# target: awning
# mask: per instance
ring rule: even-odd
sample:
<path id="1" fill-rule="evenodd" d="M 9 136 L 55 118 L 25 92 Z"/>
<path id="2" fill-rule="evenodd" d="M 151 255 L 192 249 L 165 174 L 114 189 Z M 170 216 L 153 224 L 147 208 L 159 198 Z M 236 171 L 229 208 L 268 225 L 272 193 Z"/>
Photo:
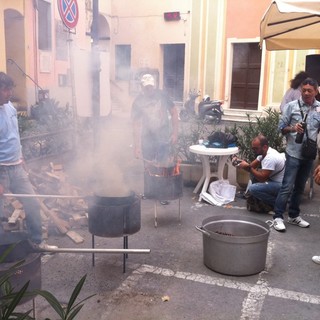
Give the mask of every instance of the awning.
<path id="1" fill-rule="evenodd" d="M 291 0 L 274 0 L 271 4 L 262 18 L 260 25 L 260 47 L 262 47 L 263 40 L 265 40 L 267 50 L 305 49 L 320 49 L 320 1 L 316 0 L 303 1 Z"/>

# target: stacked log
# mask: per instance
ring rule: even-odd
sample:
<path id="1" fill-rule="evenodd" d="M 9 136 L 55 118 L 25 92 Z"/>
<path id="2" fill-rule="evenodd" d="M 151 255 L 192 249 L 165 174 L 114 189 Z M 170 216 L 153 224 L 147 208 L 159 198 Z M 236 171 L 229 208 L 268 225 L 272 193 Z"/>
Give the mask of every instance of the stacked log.
<path id="1" fill-rule="evenodd" d="M 50 163 L 48 166 L 41 168 L 39 172 L 28 170 L 30 180 L 34 188 L 36 195 L 47 195 L 47 197 L 35 197 L 39 202 L 41 210 L 43 236 L 45 240 L 48 236 L 49 230 L 53 230 L 59 234 L 66 235 L 76 243 L 80 243 L 85 240 L 76 232 L 77 228 L 87 227 L 88 223 L 88 207 L 84 196 L 82 197 L 80 188 L 71 184 L 61 164 Z M 25 213 L 18 197 L 13 196 L 5 197 L 5 214 L 7 219 L 3 219 L 2 224 L 4 231 L 21 230 L 25 228 Z M 73 197 L 54 197 L 57 195 L 65 195 Z"/>

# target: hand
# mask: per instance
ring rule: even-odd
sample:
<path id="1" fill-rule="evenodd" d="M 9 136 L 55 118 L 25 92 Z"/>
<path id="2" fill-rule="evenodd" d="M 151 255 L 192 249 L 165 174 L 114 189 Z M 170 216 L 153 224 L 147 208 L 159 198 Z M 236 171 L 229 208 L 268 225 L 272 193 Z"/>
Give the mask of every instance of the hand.
<path id="1" fill-rule="evenodd" d="M 301 123 L 297 123 L 294 127 L 294 130 L 298 133 L 303 133 L 304 131 L 303 127 L 302 127 Z"/>
<path id="2" fill-rule="evenodd" d="M 318 165 L 315 170 L 313 176 L 315 181 L 319 186 L 320 184 L 320 165 Z"/>
<path id="3" fill-rule="evenodd" d="M 240 158 L 239 160 L 237 156 L 232 156 L 231 161 L 232 165 L 234 166 L 238 166 L 242 161 Z"/>
<path id="4" fill-rule="evenodd" d="M 236 156 L 232 156 L 231 161 L 233 163 L 237 161 L 238 159 L 238 157 Z"/>
<path id="5" fill-rule="evenodd" d="M 134 155 L 136 159 L 141 159 L 141 157 L 142 153 L 140 148 L 139 147 L 135 147 L 134 150 Z"/>
<path id="6" fill-rule="evenodd" d="M 174 144 L 172 145 L 176 144 L 178 139 L 177 138 L 177 134 L 173 133 L 171 136 L 171 140 L 170 138 L 172 144 Z"/>
<path id="7" fill-rule="evenodd" d="M 22 162 L 21 163 L 23 169 L 24 169 L 28 176 L 29 176 L 29 170 L 27 165 L 23 158 L 21 158 Z"/>
<path id="8" fill-rule="evenodd" d="M 250 164 L 243 160 L 238 166 L 239 167 L 244 170 L 249 171 L 250 171 Z"/>

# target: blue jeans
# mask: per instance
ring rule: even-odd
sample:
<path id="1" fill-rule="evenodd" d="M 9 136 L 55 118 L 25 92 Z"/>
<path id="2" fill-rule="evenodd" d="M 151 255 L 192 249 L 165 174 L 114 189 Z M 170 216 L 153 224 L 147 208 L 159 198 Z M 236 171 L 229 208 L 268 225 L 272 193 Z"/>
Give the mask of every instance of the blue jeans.
<path id="1" fill-rule="evenodd" d="M 276 198 L 281 187 L 281 182 L 268 181 L 261 183 L 259 182 L 251 184 L 248 191 L 251 195 L 265 203 L 273 207 L 274 207 Z"/>
<path id="2" fill-rule="evenodd" d="M 34 194 L 34 190 L 26 172 L 21 164 L 17 165 L 7 166 L 0 166 L 0 184 L 2 184 L 5 190 L 9 190 L 13 193 L 20 194 Z M 35 243 L 40 243 L 42 240 L 42 227 L 39 201 L 35 198 L 19 198 L 19 200 L 22 204 L 25 212 L 26 218 L 26 222 L 27 230 L 31 240 Z M 4 205 L 3 198 L 0 197 L 0 217 L 4 217 L 4 211 L 3 213 Z"/>
<path id="3" fill-rule="evenodd" d="M 306 182 L 310 176 L 311 171 L 313 164 L 313 160 L 301 160 L 290 156 L 286 153 L 286 166 L 283 181 L 278 195 L 275 204 L 274 210 L 275 214 L 274 214 L 273 218 L 282 218 L 283 220 L 283 215 L 286 210 L 287 203 L 290 196 L 291 195 L 289 206 L 288 214 L 290 218 L 295 218 L 299 216 L 300 212 L 300 206 L 301 198 L 303 194 Z"/>

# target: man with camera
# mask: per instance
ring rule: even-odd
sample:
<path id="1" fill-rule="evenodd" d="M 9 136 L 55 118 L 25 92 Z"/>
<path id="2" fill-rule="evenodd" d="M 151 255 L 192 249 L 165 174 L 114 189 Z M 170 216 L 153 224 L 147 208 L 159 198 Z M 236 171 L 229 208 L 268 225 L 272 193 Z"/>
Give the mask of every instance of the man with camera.
<path id="1" fill-rule="evenodd" d="M 251 183 L 246 193 L 247 201 L 247 208 L 249 211 L 262 212 L 267 212 L 272 211 L 274 206 L 277 195 L 280 189 L 285 167 L 285 155 L 270 147 L 267 139 L 264 135 L 259 135 L 251 142 L 252 149 L 256 157 L 256 159 L 250 163 L 233 158 L 233 164 L 234 164 L 250 173 L 252 185 Z"/>
<path id="2" fill-rule="evenodd" d="M 283 215 L 286 210 L 289 197 L 290 201 L 288 211 L 288 223 L 304 228 L 309 227 L 309 223 L 301 218 L 300 213 L 300 204 L 304 189 L 311 172 L 315 155 L 317 151 L 316 144 L 317 137 L 320 126 L 320 102 L 315 99 L 318 92 L 318 85 L 317 81 L 311 78 L 306 78 L 301 85 L 301 98 L 287 104 L 279 122 L 279 129 L 286 138 L 287 142 L 286 151 L 286 164 L 283 181 L 276 200 L 274 209 L 273 224 L 274 229 L 281 232 L 285 232 L 286 228 L 283 218 Z M 311 152 L 314 155 L 305 154 L 304 150 Z M 301 140 L 295 138 L 303 136 Z M 306 145 L 307 139 L 310 144 Z"/>

